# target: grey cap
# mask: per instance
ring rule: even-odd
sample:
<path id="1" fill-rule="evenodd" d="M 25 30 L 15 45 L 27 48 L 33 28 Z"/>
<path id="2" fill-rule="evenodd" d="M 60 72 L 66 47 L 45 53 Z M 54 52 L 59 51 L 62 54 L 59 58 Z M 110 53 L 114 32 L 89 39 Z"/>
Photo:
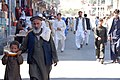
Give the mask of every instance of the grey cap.
<path id="1" fill-rule="evenodd" d="M 30 18 L 30 21 L 32 21 L 36 19 L 37 19 L 41 21 L 43 20 L 43 18 L 39 16 L 34 16 Z"/>

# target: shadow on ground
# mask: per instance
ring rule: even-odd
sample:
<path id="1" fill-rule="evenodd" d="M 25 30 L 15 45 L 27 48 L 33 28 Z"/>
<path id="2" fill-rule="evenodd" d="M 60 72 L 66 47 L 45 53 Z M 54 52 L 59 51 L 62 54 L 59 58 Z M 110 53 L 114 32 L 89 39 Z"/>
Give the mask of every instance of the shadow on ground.
<path id="1" fill-rule="evenodd" d="M 52 78 L 49 80 L 120 80 L 120 78 Z M 30 80 L 28 79 L 21 79 L 24 80 Z"/>
<path id="2" fill-rule="evenodd" d="M 53 78 L 50 80 L 120 80 L 120 78 L 114 78 L 116 79 L 112 78 Z"/>

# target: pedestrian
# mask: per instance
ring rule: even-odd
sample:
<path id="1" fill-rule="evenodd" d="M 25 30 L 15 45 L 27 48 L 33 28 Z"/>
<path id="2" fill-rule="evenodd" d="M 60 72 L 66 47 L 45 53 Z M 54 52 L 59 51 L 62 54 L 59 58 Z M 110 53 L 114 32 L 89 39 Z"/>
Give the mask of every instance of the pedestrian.
<path id="1" fill-rule="evenodd" d="M 26 30 L 24 23 L 23 25 L 23 20 L 21 19 L 20 18 L 18 22 L 17 22 L 15 35 L 20 34 L 24 34 L 22 32 L 26 33 L 25 28 Z M 23 36 L 16 36 L 15 39 L 17 41 L 20 43 L 22 43 L 23 39 Z"/>
<path id="2" fill-rule="evenodd" d="M 99 17 L 97 16 L 95 20 L 95 24 L 97 28 L 99 21 Z"/>
<path id="3" fill-rule="evenodd" d="M 52 16 L 50 20 L 49 19 L 50 25 L 51 33 L 54 41 L 55 34 L 55 30 L 53 26 L 54 24 L 54 20 L 55 22 L 56 18 Z"/>
<path id="4" fill-rule="evenodd" d="M 87 18 L 87 14 L 84 14 L 84 18 L 85 22 L 84 20 L 85 24 L 85 44 L 88 45 L 90 33 L 92 26 L 89 18 Z"/>
<path id="5" fill-rule="evenodd" d="M 26 17 L 24 9 L 21 13 L 20 20 L 21 18 L 24 22 L 26 19 Z"/>
<path id="6" fill-rule="evenodd" d="M 55 20 L 53 24 L 53 28 L 55 29 L 55 37 L 54 38 L 56 49 L 58 49 L 58 44 L 60 40 L 62 46 L 61 51 L 62 53 L 64 51 L 65 45 L 65 38 L 66 40 L 65 34 L 66 24 L 65 23 L 61 18 L 61 13 L 58 13 L 57 15 L 57 19 Z"/>
<path id="7" fill-rule="evenodd" d="M 99 60 L 101 63 L 102 65 L 104 61 L 105 48 L 105 44 L 107 43 L 107 29 L 106 28 L 102 26 L 103 22 L 103 19 L 100 19 L 98 24 L 98 28 L 97 26 L 94 31 L 95 41 L 96 57 L 98 61 Z"/>
<path id="8" fill-rule="evenodd" d="M 82 48 L 85 41 L 85 29 L 84 18 L 82 16 L 82 11 L 79 11 L 78 13 L 79 17 L 77 17 L 74 23 L 74 27 L 75 41 L 76 45 L 79 51 L 80 49 L 81 48 Z"/>
<path id="9" fill-rule="evenodd" d="M 117 42 L 120 38 L 120 23 L 119 10 L 117 9 L 115 9 L 114 13 L 114 17 L 109 20 L 108 22 L 108 24 L 109 22 L 108 27 L 109 25 L 108 34 L 110 42 L 110 49 L 111 57 L 111 61 L 112 59 L 114 64 L 115 63 L 119 61 L 119 60 L 118 56 L 119 58 L 118 53 L 116 48 Z"/>
<path id="10" fill-rule="evenodd" d="M 21 49 L 23 52 L 27 50 L 28 52 L 27 62 L 29 65 L 29 70 L 30 80 L 50 80 L 50 79 L 49 75 L 52 68 L 52 66 L 53 62 L 55 67 L 56 66 L 58 61 L 57 53 L 56 50 L 53 39 L 52 38 L 50 34 L 50 30 L 49 28 L 44 26 L 43 28 L 42 25 L 42 19 L 43 21 L 42 17 L 36 16 L 32 16 L 34 17 L 30 18 L 32 24 L 33 30 L 30 31 L 25 38 L 23 42 L 23 44 L 21 44 Z M 47 39 L 46 37 L 47 35 Z"/>
<path id="11" fill-rule="evenodd" d="M 70 31 L 73 31 L 74 23 L 74 18 L 72 16 L 70 19 Z"/>
<path id="12" fill-rule="evenodd" d="M 65 22 L 66 24 L 65 35 L 66 37 L 70 28 L 70 19 L 71 18 L 67 17 Z"/>
<path id="13" fill-rule="evenodd" d="M 10 43 L 10 52 L 4 52 L 5 54 L 2 59 L 2 64 L 5 65 L 6 65 L 5 73 L 4 80 L 23 80 L 21 79 L 20 70 L 20 66 L 23 62 L 23 58 L 19 50 L 19 42 L 15 41 L 14 41 Z M 15 55 L 9 54 L 10 53 L 15 53 Z"/>
<path id="14" fill-rule="evenodd" d="M 104 28 L 105 26 L 108 30 L 108 26 L 109 16 L 105 16 L 107 17 L 104 17 L 104 23 L 103 21 Z"/>
<path id="15" fill-rule="evenodd" d="M 54 41 L 54 33 L 53 24 L 51 20 L 46 19 L 45 23 L 46 21 L 46 25 L 51 31 L 51 35 L 53 38 Z"/>

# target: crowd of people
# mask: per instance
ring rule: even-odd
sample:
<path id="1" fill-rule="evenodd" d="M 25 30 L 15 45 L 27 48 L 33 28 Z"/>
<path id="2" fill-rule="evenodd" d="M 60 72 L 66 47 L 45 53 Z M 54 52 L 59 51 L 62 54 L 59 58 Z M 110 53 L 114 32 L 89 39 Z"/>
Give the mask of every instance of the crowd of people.
<path id="1" fill-rule="evenodd" d="M 27 62 L 29 65 L 29 70 L 30 80 L 50 80 L 50 79 L 49 75 L 52 68 L 52 64 L 54 64 L 54 66 L 56 66 L 58 61 L 57 50 L 58 52 L 59 40 L 61 44 L 60 52 L 61 50 L 61 53 L 64 52 L 65 48 L 66 37 L 70 30 L 71 31 L 75 34 L 75 42 L 77 50 L 80 50 L 85 45 L 89 45 L 89 38 L 91 30 L 94 33 L 95 41 L 96 60 L 100 61 L 102 65 L 104 62 L 105 46 L 108 40 L 109 42 L 110 40 L 110 46 L 111 60 L 113 60 L 113 63 L 117 63 L 119 61 L 120 45 L 120 24 L 119 11 L 117 8 L 114 12 L 114 16 L 110 17 L 106 17 L 102 18 L 97 17 L 95 23 L 94 21 L 95 26 L 92 25 L 93 23 L 90 18 L 87 17 L 87 13 L 86 15 L 85 13 L 83 17 L 83 12 L 81 11 L 78 12 L 78 17 L 72 18 L 74 17 L 62 18 L 62 13 L 59 13 L 55 16 L 50 17 L 46 17 L 39 13 L 38 13 L 34 16 L 30 18 L 31 23 L 31 27 L 28 29 L 27 30 L 26 35 L 24 38 L 18 37 L 15 38 L 16 41 L 13 41 L 10 45 L 10 51 L 18 54 L 14 55 L 16 56 L 10 56 L 7 52 L 2 59 L 3 65 L 6 65 L 5 80 L 21 80 L 20 73 L 19 73 L 20 71 L 19 65 L 23 63 L 22 57 L 21 54 L 25 52 L 27 52 L 28 53 Z M 23 24 L 25 19 L 24 18 L 24 11 L 23 14 L 21 18 L 19 20 L 16 27 L 16 33 L 14 34 L 20 34 L 18 33 L 22 30 L 25 30 L 26 32 L 26 26 L 27 25 Z M 14 75 L 12 74 L 15 73 L 17 72 L 18 74 Z M 19 43 L 21 44 L 19 48 Z M 9 65 L 12 64 L 14 65 Z"/>

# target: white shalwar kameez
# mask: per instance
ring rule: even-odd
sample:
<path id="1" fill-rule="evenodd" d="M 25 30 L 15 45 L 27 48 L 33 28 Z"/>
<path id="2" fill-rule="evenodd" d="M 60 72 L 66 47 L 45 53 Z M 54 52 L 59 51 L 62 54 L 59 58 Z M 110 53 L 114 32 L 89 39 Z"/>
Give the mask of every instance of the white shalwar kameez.
<path id="1" fill-rule="evenodd" d="M 61 19 L 60 21 L 56 20 L 54 22 L 53 26 L 55 30 L 55 34 L 54 38 L 56 49 L 58 49 L 58 44 L 60 39 L 60 41 L 62 46 L 61 51 L 64 51 L 65 45 L 65 38 L 66 40 L 65 33 L 66 25 L 64 21 Z M 57 28 L 61 28 L 61 31 L 57 30 Z"/>
<path id="2" fill-rule="evenodd" d="M 85 34 L 83 26 L 83 18 L 79 18 L 78 27 L 77 25 L 77 30 L 75 30 L 76 28 L 76 19 L 74 23 L 75 23 L 74 26 L 74 31 L 76 31 L 75 37 L 75 41 L 77 48 L 80 48 L 80 44 L 83 45 L 85 40 Z"/>

